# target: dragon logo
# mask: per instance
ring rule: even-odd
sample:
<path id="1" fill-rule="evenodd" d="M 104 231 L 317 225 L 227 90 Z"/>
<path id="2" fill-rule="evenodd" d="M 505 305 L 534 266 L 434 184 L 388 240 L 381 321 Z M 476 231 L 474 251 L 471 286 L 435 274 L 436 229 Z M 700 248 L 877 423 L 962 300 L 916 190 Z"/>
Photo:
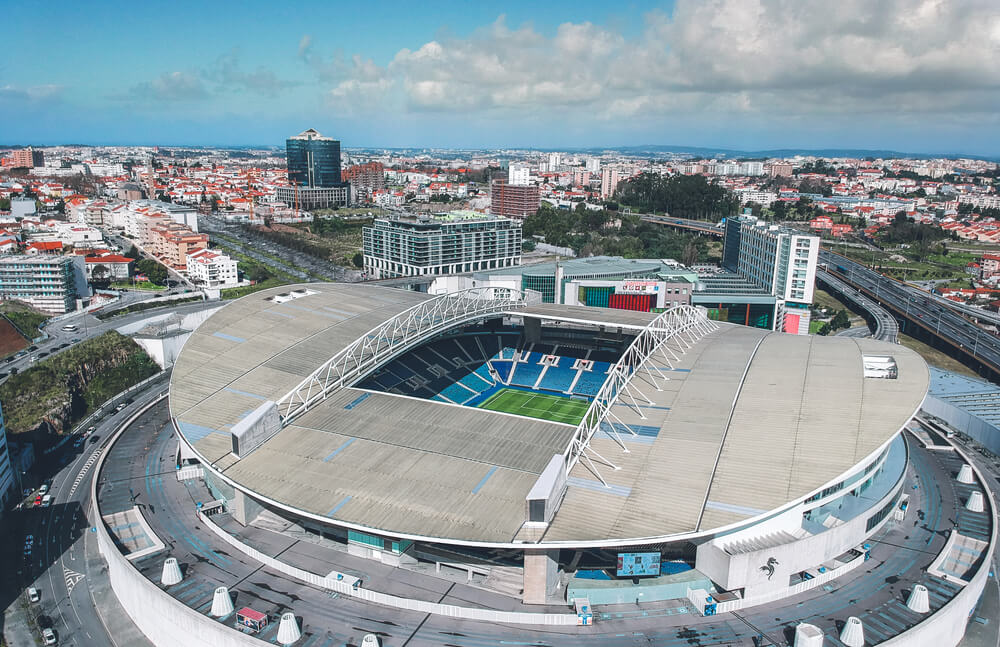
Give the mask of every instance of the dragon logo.
<path id="1" fill-rule="evenodd" d="M 767 573 L 767 579 L 771 580 L 775 572 L 775 567 L 780 564 L 774 557 L 770 557 L 765 565 L 760 567 L 759 571 Z"/>

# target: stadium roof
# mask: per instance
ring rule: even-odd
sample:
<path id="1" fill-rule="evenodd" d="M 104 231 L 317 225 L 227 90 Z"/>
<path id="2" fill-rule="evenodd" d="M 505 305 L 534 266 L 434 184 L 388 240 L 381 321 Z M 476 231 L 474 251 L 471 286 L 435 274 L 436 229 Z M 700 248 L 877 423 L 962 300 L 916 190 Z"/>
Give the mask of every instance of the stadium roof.
<path id="1" fill-rule="evenodd" d="M 332 522 L 368 528 L 393 536 L 509 545 L 521 539 L 526 495 L 552 455 L 565 451 L 574 426 L 349 387 L 336 392 L 241 460 L 231 454 L 230 427 L 266 400 L 278 400 L 325 360 L 381 322 L 428 297 L 417 293 L 365 285 L 310 284 L 269 290 L 245 297 L 215 313 L 193 333 L 173 367 L 169 405 L 180 432 L 202 458 L 234 483 L 280 505 Z M 581 461 L 571 472 L 568 493 L 542 541 L 601 544 L 708 531 L 747 520 L 812 494 L 882 449 L 908 421 L 926 394 L 929 373 L 921 358 L 906 348 L 862 339 L 795 336 L 724 324 L 686 352 L 670 371 L 658 356 L 651 361 L 671 379 L 654 384 L 640 372 L 632 383 L 653 402 L 638 409 L 619 403 L 614 414 L 639 434 L 621 434 L 631 453 L 624 454 L 607 433 L 594 437 L 593 447 L 622 468 L 602 472 L 611 487 L 606 489 Z M 544 305 L 544 316 L 569 320 L 642 325 L 651 315 L 617 310 Z M 865 354 L 894 356 L 899 379 L 865 379 L 862 363 Z"/>

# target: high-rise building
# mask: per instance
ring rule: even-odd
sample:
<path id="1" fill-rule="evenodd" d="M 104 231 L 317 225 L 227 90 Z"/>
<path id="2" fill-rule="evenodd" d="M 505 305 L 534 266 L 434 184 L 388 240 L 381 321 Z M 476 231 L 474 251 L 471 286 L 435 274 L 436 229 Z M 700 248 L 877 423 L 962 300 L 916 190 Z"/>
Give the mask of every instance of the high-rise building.
<path id="1" fill-rule="evenodd" d="M 348 167 L 343 173 L 343 180 L 350 183 L 355 190 L 369 192 L 380 189 L 385 188 L 385 176 L 384 165 L 379 162 L 369 162 L 371 163 L 358 164 Z"/>
<path id="2" fill-rule="evenodd" d="M 76 310 L 76 298 L 87 296 L 84 265 L 82 257 L 40 255 L 36 256 L 13 255 L 0 257 L 0 299 L 14 299 L 23 301 L 36 308 L 52 314 L 62 314 Z"/>
<path id="3" fill-rule="evenodd" d="M 530 178 L 530 168 L 527 164 L 519 163 L 514 163 L 509 166 L 508 171 L 508 184 L 516 186 L 525 186 L 529 184 Z"/>
<path id="4" fill-rule="evenodd" d="M 560 153 L 550 153 L 548 156 L 548 168 L 549 172 L 555 172 L 561 164 L 561 157 Z"/>
<path id="5" fill-rule="evenodd" d="M 11 166 L 17 168 L 32 168 L 44 166 L 44 153 L 41 151 L 37 151 L 29 147 L 30 148 L 12 151 L 11 156 Z"/>
<path id="6" fill-rule="evenodd" d="M 616 192 L 619 181 L 618 169 L 613 167 L 606 167 L 602 170 L 601 185 L 601 191 L 600 195 L 603 200 L 609 198 Z"/>
<path id="7" fill-rule="evenodd" d="M 540 192 L 538 186 L 530 185 L 524 186 L 512 185 L 502 179 L 494 179 L 491 184 L 490 197 L 490 212 L 496 215 L 519 219 L 523 219 L 536 213 L 540 206 Z"/>
<path id="8" fill-rule="evenodd" d="M 350 186 L 342 179 L 340 144 L 338 140 L 323 136 L 315 129 L 309 129 L 286 140 L 286 155 L 290 187 L 278 187 L 276 191 L 276 199 L 298 209 L 315 209 L 349 205 L 350 200 Z"/>
<path id="9" fill-rule="evenodd" d="M 818 236 L 806 234 L 794 229 L 769 224 L 754 217 L 740 216 L 727 219 L 723 253 L 723 267 L 766 290 L 779 301 L 779 311 L 775 321 L 775 328 L 789 333 L 808 334 L 810 314 L 809 307 L 812 302 L 820 240 Z"/>
<path id="10" fill-rule="evenodd" d="M 369 277 L 375 279 L 460 273 L 512 267 L 520 264 L 522 237 L 520 223 L 505 217 L 489 216 L 473 212 L 458 211 L 433 216 L 411 215 L 375 219 L 371 227 L 363 227 L 364 268 Z"/>
<path id="11" fill-rule="evenodd" d="M 601 160 L 598 158 L 588 158 L 586 161 L 586 170 L 593 174 L 599 173 L 601 169 Z"/>
<path id="12" fill-rule="evenodd" d="M 286 140 L 286 153 L 289 183 L 294 185 L 310 187 L 335 187 L 342 185 L 340 142 L 331 138 L 322 136 L 319 132 L 313 129 L 309 129 Z"/>
<path id="13" fill-rule="evenodd" d="M 14 468 L 11 463 L 10 451 L 8 446 L 5 427 L 2 410 L 0 408 L 0 517 L 2 517 L 4 512 L 12 498 L 16 497 L 18 493 L 15 488 L 16 484 Z"/>

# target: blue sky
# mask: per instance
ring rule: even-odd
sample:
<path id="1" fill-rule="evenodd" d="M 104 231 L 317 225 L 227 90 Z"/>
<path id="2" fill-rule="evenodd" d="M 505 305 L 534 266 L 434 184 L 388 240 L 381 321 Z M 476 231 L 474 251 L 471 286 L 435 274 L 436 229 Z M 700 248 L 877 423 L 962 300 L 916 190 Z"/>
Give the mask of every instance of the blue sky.
<path id="1" fill-rule="evenodd" d="M 93 143 L 205 145 L 282 144 L 284 138 L 311 126 L 342 140 L 345 146 L 570 147 L 665 144 L 752 149 L 850 147 L 998 155 L 1000 92 L 1000 3 L 988 1 L 871 0 L 679 0 L 666 3 L 553 2 L 363 3 L 297 3 L 294 9 L 271 2 L 82 3 L 78 2 L 12 3 L 5 7 L 5 55 L 0 62 L 0 143 Z"/>

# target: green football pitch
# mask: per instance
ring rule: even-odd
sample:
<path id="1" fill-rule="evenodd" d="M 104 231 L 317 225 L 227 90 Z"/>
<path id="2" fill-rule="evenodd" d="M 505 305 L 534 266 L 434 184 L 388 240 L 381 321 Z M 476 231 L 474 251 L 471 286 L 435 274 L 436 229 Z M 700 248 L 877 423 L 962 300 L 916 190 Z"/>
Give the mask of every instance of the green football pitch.
<path id="1" fill-rule="evenodd" d="M 583 417 L 590 405 L 589 401 L 571 399 L 552 395 L 534 393 L 512 389 L 502 389 L 487 400 L 480 404 L 479 408 L 570 424 L 578 424 Z"/>

